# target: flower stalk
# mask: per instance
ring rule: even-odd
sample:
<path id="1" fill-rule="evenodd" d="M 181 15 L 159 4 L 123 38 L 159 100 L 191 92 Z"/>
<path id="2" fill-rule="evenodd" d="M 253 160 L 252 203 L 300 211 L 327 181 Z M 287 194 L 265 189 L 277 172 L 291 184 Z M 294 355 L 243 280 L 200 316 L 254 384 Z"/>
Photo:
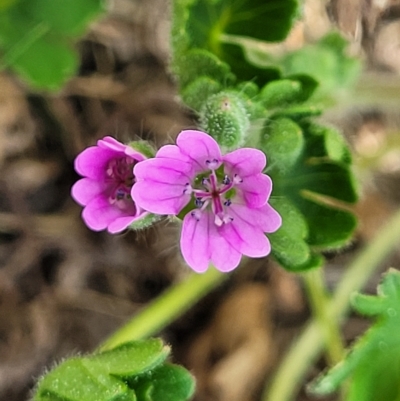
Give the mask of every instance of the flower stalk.
<path id="1" fill-rule="evenodd" d="M 183 281 L 171 287 L 147 306 L 107 339 L 103 343 L 100 347 L 100 351 L 111 349 L 125 342 L 146 338 L 157 333 L 189 309 L 204 296 L 210 292 L 225 280 L 227 280 L 229 276 L 218 271 L 211 266 L 204 274 L 198 274 L 192 273 Z"/>
<path id="2" fill-rule="evenodd" d="M 314 318 L 319 325 L 323 333 L 326 350 L 326 355 L 328 363 L 331 366 L 339 362 L 344 357 L 344 348 L 342 338 L 341 339 L 340 327 L 336 321 L 331 319 L 328 313 L 329 300 L 326 291 L 323 275 L 323 268 L 318 269 L 313 269 L 304 273 L 303 272 L 303 277 L 310 304 Z"/>

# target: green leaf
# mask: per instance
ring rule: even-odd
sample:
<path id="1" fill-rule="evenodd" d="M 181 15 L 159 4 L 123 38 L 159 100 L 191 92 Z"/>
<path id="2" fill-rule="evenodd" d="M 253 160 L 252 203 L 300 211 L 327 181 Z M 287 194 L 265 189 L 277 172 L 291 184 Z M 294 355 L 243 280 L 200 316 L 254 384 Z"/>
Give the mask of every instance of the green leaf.
<path id="1" fill-rule="evenodd" d="M 84 359 L 80 358 L 74 358 L 66 361 L 45 376 L 39 381 L 37 391 L 34 400 L 37 401 L 136 401 L 135 393 L 123 382 L 105 373 L 101 368 L 94 367 Z"/>
<path id="2" fill-rule="evenodd" d="M 186 105 L 194 110 L 199 111 L 210 96 L 218 93 L 222 88 L 220 83 L 207 76 L 202 76 L 197 78 L 185 87 L 181 92 L 182 100 Z"/>
<path id="3" fill-rule="evenodd" d="M 148 371 L 161 364 L 166 358 L 170 351 L 169 347 L 164 345 L 160 339 L 149 339 L 145 340 L 140 340 L 123 344 L 120 346 L 108 351 L 93 355 L 87 358 L 92 366 L 99 366 L 106 372 L 111 375 L 123 378 L 134 376 Z"/>
<path id="4" fill-rule="evenodd" d="M 354 176 L 346 165 L 321 158 L 306 159 L 302 164 L 299 163 L 293 170 L 288 173 L 284 180 L 284 192 L 292 194 L 292 196 L 304 196 L 304 191 L 310 192 L 346 202 L 352 203 L 356 202 L 358 198 L 356 189 Z"/>
<path id="5" fill-rule="evenodd" d="M 290 80 L 284 79 L 286 80 L 276 80 L 268 84 L 262 88 L 260 95 L 260 99 L 262 103 L 267 109 L 272 108 L 281 107 L 285 107 L 293 103 L 297 103 L 299 98 L 301 95 L 301 85 L 298 81 Z"/>
<path id="6" fill-rule="evenodd" d="M 52 27 L 52 30 L 69 37 L 82 35 L 86 29 L 88 24 L 103 11 L 102 5 L 102 1 L 98 0 L 49 0 L 30 0 L 25 5 L 27 13 L 34 19 L 38 21 L 43 20 Z"/>
<path id="7" fill-rule="evenodd" d="M 204 49 L 195 48 L 188 51 L 180 56 L 177 65 L 176 63 L 174 72 L 175 72 L 179 80 L 180 85 L 183 88 L 197 78 L 205 76 L 214 80 L 222 84 L 227 84 L 234 81 L 234 76 L 231 72 L 229 65 L 221 61 L 220 59 L 210 52 Z"/>
<path id="8" fill-rule="evenodd" d="M 165 346 L 160 339 L 149 339 L 126 343 L 111 350 L 89 356 L 72 358 L 64 362 L 39 380 L 34 400 L 38 401 L 174 401 L 184 401 L 193 395 L 194 389 L 194 379 L 183 367 L 164 363 L 169 351 L 169 347 Z"/>
<path id="9" fill-rule="evenodd" d="M 183 368 L 179 366 L 171 364 L 165 364 L 157 368 L 147 375 L 137 378 L 134 383 L 129 383 L 135 390 L 137 394 L 142 394 L 138 401 L 184 401 L 193 396 L 195 386 L 193 377 Z M 152 386 L 148 386 L 150 382 Z"/>
<path id="10" fill-rule="evenodd" d="M 327 157 L 331 160 L 344 163 L 348 165 L 352 162 L 352 157 L 349 149 L 343 137 L 335 128 L 319 124 L 309 120 L 304 120 L 299 123 L 303 129 L 308 145 L 307 157 Z"/>
<path id="11" fill-rule="evenodd" d="M 4 10 L 11 6 L 19 0 L 0 0 L 0 13 L 3 9 Z"/>
<path id="12" fill-rule="evenodd" d="M 291 202 L 286 197 L 270 198 L 270 203 L 278 212 L 282 218 L 282 225 L 278 231 L 267 236 L 271 243 L 272 253 L 279 263 L 289 270 L 296 271 L 298 267 L 310 260 L 311 256 L 311 251 L 309 246 L 305 240 L 308 234 L 308 228 L 303 216 Z"/>
<path id="13" fill-rule="evenodd" d="M 281 71 L 279 67 L 275 65 L 266 66 L 260 66 L 250 61 L 242 45 L 240 45 L 233 43 L 223 43 L 221 46 L 221 50 L 223 54 L 223 58 L 226 63 L 230 65 L 232 71 L 239 81 L 253 81 L 261 86 L 273 80 L 278 80 L 281 76 Z"/>
<path id="14" fill-rule="evenodd" d="M 195 78 L 206 74 L 201 65 L 192 64 L 185 56 L 193 49 L 201 49 L 209 52 L 220 60 L 229 64 L 233 72 L 240 81 L 247 80 L 253 80 L 262 85 L 272 79 L 276 79 L 281 75 L 279 70 L 275 65 L 268 68 L 255 65 L 249 61 L 242 45 L 235 42 L 234 38 L 250 37 L 266 41 L 278 41 L 285 38 L 291 26 L 298 7 L 298 0 L 178 0 L 174 0 L 173 21 L 171 38 L 173 53 L 172 67 L 174 72 L 183 86 Z"/>
<path id="15" fill-rule="evenodd" d="M 300 235 L 289 230 L 299 222 L 285 223 L 287 211 L 278 209 L 281 213 L 283 220 L 283 228 L 271 236 L 273 255 L 287 270 L 299 271 L 317 267 L 322 264 L 323 258 L 319 253 L 324 250 L 337 249 L 349 243 L 357 224 L 357 220 L 353 213 L 347 210 L 344 203 L 354 203 L 358 196 L 354 177 L 350 169 L 349 152 L 344 141 L 336 138 L 339 134 L 333 130 L 301 119 L 297 124 L 292 119 L 274 117 L 266 122 L 261 141 L 261 148 L 266 153 L 268 160 L 267 172 L 272 178 L 274 185 L 274 199 L 287 199 L 300 214 L 307 227 L 307 235 Z M 319 129 L 308 129 L 311 127 Z"/>
<path id="16" fill-rule="evenodd" d="M 88 23 L 92 19 L 102 11 L 102 0 L 56 0 L 52 1 L 42 0 L 19 0 L 0 13 L 0 44 L 3 55 L 2 60 L 2 68 L 8 67 L 14 69 L 25 80 L 35 87 L 54 90 L 60 88 L 63 83 L 75 73 L 78 67 L 78 56 L 73 48 L 73 42 L 78 34 L 82 34 Z"/>
<path id="17" fill-rule="evenodd" d="M 298 197 L 295 203 L 304 216 L 306 220 L 309 230 L 309 235 L 307 241 L 310 246 L 315 247 L 321 250 L 335 249 L 346 245 L 351 239 L 354 231 L 357 225 L 357 218 L 350 212 L 332 207 L 315 199 L 311 200 L 302 197 Z"/>
<path id="18" fill-rule="evenodd" d="M 273 42 L 279 41 L 285 38 L 291 27 L 298 5 L 296 0 L 199 0 L 193 2 L 187 24 L 188 34 L 191 46 L 206 48 L 212 51 L 218 56 L 220 56 L 219 48 L 222 35 L 225 34 L 250 37 L 266 41 Z"/>
<path id="19" fill-rule="evenodd" d="M 276 119 L 267 120 L 263 129 L 261 136 L 261 144 L 260 148 L 268 155 L 268 162 L 269 168 L 276 168 L 282 171 L 287 171 L 296 163 L 302 152 L 304 147 L 304 137 L 301 129 L 293 120 L 286 118 L 278 118 Z"/>
<path id="20" fill-rule="evenodd" d="M 59 42 L 47 32 L 40 40 L 36 41 L 17 58 L 12 63 L 14 69 L 21 77 L 35 86 L 39 87 L 44 86 L 48 89 L 55 90 L 59 88 L 60 84 L 64 82 L 75 73 L 78 67 L 78 57 L 69 44 Z"/>
<path id="21" fill-rule="evenodd" d="M 289 53 L 280 61 L 285 75 L 298 74 L 306 74 L 310 75 L 318 81 L 320 85 L 318 93 L 325 95 L 335 93 L 340 89 L 348 90 L 350 86 L 354 84 L 360 73 L 361 69 L 361 64 L 359 60 L 349 57 L 345 52 L 347 45 L 346 40 L 336 33 L 330 33 L 315 44 L 311 44 L 291 53 Z"/>
<path id="22" fill-rule="evenodd" d="M 358 296 L 354 298 L 354 307 L 371 316 L 377 315 L 374 325 L 355 343 L 347 354 L 344 360 L 320 377 L 310 385 L 310 389 L 314 394 L 323 395 L 334 392 L 347 378 L 351 378 L 348 394 L 347 401 L 373 401 L 377 400 L 394 401 L 400 401 L 400 337 L 398 336 L 400 324 L 400 272 L 391 268 L 388 273 L 384 275 L 382 283 L 378 286 L 378 293 L 377 297 L 369 296 Z"/>

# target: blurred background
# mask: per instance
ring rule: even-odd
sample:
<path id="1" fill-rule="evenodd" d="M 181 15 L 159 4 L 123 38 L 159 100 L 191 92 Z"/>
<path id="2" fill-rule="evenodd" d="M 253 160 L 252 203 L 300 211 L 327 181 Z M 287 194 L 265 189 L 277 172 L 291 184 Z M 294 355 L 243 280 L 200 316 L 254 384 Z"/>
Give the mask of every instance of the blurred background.
<path id="1" fill-rule="evenodd" d="M 56 362 L 74 354 L 92 351 L 131 316 L 173 283 L 179 281 L 188 273 L 177 248 L 179 227 L 164 220 L 146 231 L 113 236 L 89 231 L 80 218 L 81 208 L 70 199 L 70 187 L 78 178 L 72 166 L 77 154 L 103 136 L 111 135 L 123 142 L 140 138 L 148 139 L 158 147 L 173 140 L 181 129 L 196 126 L 196 117 L 179 103 L 175 83 L 168 70 L 169 51 L 169 0 L 108 0 L 106 13 L 93 24 L 76 46 L 80 57 L 79 71 L 59 92 L 49 93 L 35 90 L 6 70 L 0 73 L 0 400 L 21 401 L 29 399 L 36 379 Z M 353 148 L 362 201 L 355 207 L 361 223 L 353 243 L 341 254 L 328 254 L 326 276 L 329 288 L 334 288 L 345 266 L 400 204 L 400 0 L 304 0 L 302 8 L 303 14 L 284 43 L 271 46 L 268 51 L 279 53 L 294 50 L 315 42 L 332 29 L 338 29 L 349 41 L 348 53 L 361 61 L 364 70 L 353 88 L 340 94 L 340 100 L 331 103 L 323 119 L 341 129 Z M 233 274 L 225 284 L 204 299 L 189 312 L 160 334 L 172 345 L 174 361 L 183 364 L 194 373 L 198 381 L 196 401 L 258 401 L 265 382 L 278 365 L 280 359 L 309 316 L 300 279 L 265 258 L 250 261 Z M 349 318 L 344 327 L 345 340 L 349 343 L 369 325 L 367 321 L 355 315 Z M 326 365 L 322 358 L 309 373 L 309 380 Z M 381 267 L 400 266 L 398 252 Z M 374 292 L 379 278 L 379 271 L 368 285 L 367 291 Z M 298 397 L 299 401 L 311 400 L 303 390 Z"/>

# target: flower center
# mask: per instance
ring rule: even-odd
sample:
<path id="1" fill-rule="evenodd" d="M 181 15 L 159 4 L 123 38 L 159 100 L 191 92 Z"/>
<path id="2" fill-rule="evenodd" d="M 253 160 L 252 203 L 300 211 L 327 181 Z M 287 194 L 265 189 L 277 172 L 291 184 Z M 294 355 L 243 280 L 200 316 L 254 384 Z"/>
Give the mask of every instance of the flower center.
<path id="1" fill-rule="evenodd" d="M 123 157 L 110 160 L 107 166 L 105 180 L 108 185 L 107 190 L 109 194 L 108 200 L 110 204 L 114 205 L 123 210 L 134 207 L 134 203 L 131 197 L 131 189 L 135 181 L 135 178 L 133 174 L 133 168 L 137 161 L 130 157 L 125 156 Z"/>
<path id="2" fill-rule="evenodd" d="M 215 217 L 214 222 L 218 227 L 230 223 L 234 218 L 230 216 L 229 209 L 231 202 L 231 198 L 235 193 L 234 187 L 243 181 L 237 174 L 229 176 L 218 169 L 218 170 L 213 169 L 214 165 L 217 166 L 217 162 L 213 161 L 207 165 L 209 165 L 211 172 L 209 175 L 203 174 L 194 181 L 198 183 L 199 188 L 194 187 L 188 183 L 186 184 L 185 193 L 194 195 L 194 202 L 196 209 L 191 212 L 191 215 L 198 220 L 205 209 L 209 208 L 214 213 Z"/>

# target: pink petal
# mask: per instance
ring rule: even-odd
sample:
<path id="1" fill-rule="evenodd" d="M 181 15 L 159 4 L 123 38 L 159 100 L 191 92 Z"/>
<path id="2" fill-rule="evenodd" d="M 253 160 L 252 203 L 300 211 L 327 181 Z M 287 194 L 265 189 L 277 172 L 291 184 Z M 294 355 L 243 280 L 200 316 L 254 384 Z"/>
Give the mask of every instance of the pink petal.
<path id="1" fill-rule="evenodd" d="M 261 151 L 257 149 L 247 148 L 241 148 L 224 155 L 223 160 L 224 160 L 225 172 L 230 175 L 237 174 L 243 178 L 253 174 L 257 174 L 262 172 L 266 165 L 266 158 L 265 154 Z"/>
<path id="2" fill-rule="evenodd" d="M 181 152 L 178 146 L 169 144 L 170 145 L 166 145 L 162 146 L 157 152 L 156 155 L 157 159 L 158 157 L 174 159 L 178 160 L 187 161 L 188 157 Z"/>
<path id="3" fill-rule="evenodd" d="M 105 229 L 115 220 L 120 217 L 125 217 L 128 215 L 116 207 L 109 204 L 108 200 L 104 197 L 99 196 L 87 204 L 82 213 L 82 217 L 85 223 L 88 227 L 94 231 L 100 231 Z"/>
<path id="4" fill-rule="evenodd" d="M 190 184 L 192 179 L 188 174 L 192 173 L 192 167 L 184 162 L 177 160 L 157 158 L 153 159 L 149 159 L 137 164 L 134 168 L 134 174 L 137 180 L 132 189 L 131 195 L 135 202 L 144 209 L 150 212 L 158 214 L 178 214 L 191 198 L 191 194 L 186 194 L 187 184 Z"/>
<path id="5" fill-rule="evenodd" d="M 174 159 L 152 158 L 136 164 L 134 168 L 134 175 L 138 181 L 143 180 L 148 180 L 155 183 L 174 184 L 180 184 L 184 185 L 191 182 L 193 177 L 190 164 Z"/>
<path id="6" fill-rule="evenodd" d="M 131 147 L 122 143 L 118 141 L 114 138 L 109 136 L 107 136 L 97 142 L 98 147 L 104 149 L 108 149 L 113 151 L 117 154 L 124 154 L 128 156 L 137 161 L 142 161 L 147 158 L 142 154 Z"/>
<path id="7" fill-rule="evenodd" d="M 171 159 L 155 158 L 157 159 L 149 159 L 137 164 L 133 170 L 137 181 L 132 188 L 132 197 L 137 204 L 144 209 L 157 214 L 178 214 L 189 201 L 192 195 L 184 193 L 188 185 L 192 180 L 192 169 L 191 165 L 179 160 Z"/>
<path id="8" fill-rule="evenodd" d="M 125 153 L 125 150 L 127 146 L 118 141 L 115 138 L 108 136 L 105 137 L 97 141 L 97 146 L 104 149 L 109 149 L 119 153 Z"/>
<path id="9" fill-rule="evenodd" d="M 271 205 L 267 203 L 259 209 L 258 209 L 262 214 L 262 215 L 266 216 L 265 221 L 262 226 L 260 225 L 261 229 L 265 232 L 268 233 L 272 233 L 276 231 L 281 227 L 282 223 L 282 219 L 278 212 L 274 209 L 273 209 Z"/>
<path id="10" fill-rule="evenodd" d="M 244 199 L 246 203 L 249 207 L 254 208 L 260 207 L 266 203 L 271 193 L 272 189 L 272 181 L 270 177 L 264 174 L 258 174 L 245 177 L 241 183 L 237 185 L 237 188 L 241 190 Z"/>
<path id="11" fill-rule="evenodd" d="M 114 158 L 120 155 L 113 150 L 100 148 L 96 146 L 92 146 L 84 150 L 76 157 L 75 162 L 75 170 L 81 175 L 85 177 L 90 178 L 94 180 L 104 180 L 106 167 L 109 161 Z"/>
<path id="12" fill-rule="evenodd" d="M 181 185 L 167 184 L 147 180 L 145 181 L 139 181 L 134 184 L 132 188 L 131 195 L 136 204 L 140 207 L 150 212 L 163 215 L 174 214 L 178 214 L 191 199 L 191 194 L 184 194 L 185 186 Z"/>
<path id="13" fill-rule="evenodd" d="M 222 161 L 222 157 L 219 145 L 211 136 L 203 132 L 194 130 L 183 130 L 178 136 L 176 142 L 181 152 L 195 162 L 196 173 L 203 171 L 210 170 L 207 161 L 212 162 L 216 160 L 218 165 L 214 168 L 218 168 Z"/>
<path id="14" fill-rule="evenodd" d="M 265 232 L 270 233 L 274 232 L 281 226 L 282 222 L 281 216 L 267 203 L 261 207 L 252 209 L 247 207 L 246 205 L 233 203 L 232 204 L 229 209 L 229 214 L 236 219 L 241 218 L 239 219 L 248 221 L 250 225 L 258 227 L 261 231 Z"/>
<path id="15" fill-rule="evenodd" d="M 210 262 L 219 270 L 223 272 L 231 271 L 239 265 L 241 258 L 241 254 L 230 245 L 220 234 L 214 222 L 214 217 L 212 213 L 204 212 L 198 220 L 189 213 L 184 217 L 181 238 L 181 251 L 185 260 L 190 267 L 198 273 L 202 273 L 208 269 Z"/>
<path id="16" fill-rule="evenodd" d="M 209 233 L 210 239 L 211 256 L 211 260 L 214 265 L 219 271 L 223 272 L 227 272 L 231 271 L 236 268 L 239 264 L 242 256 L 235 248 L 231 246 L 227 240 L 222 236 L 214 222 L 209 223 L 211 228 Z"/>
<path id="17" fill-rule="evenodd" d="M 87 178 L 83 178 L 76 182 L 73 186 L 71 190 L 71 194 L 73 198 L 76 202 L 82 206 L 86 205 L 94 198 L 100 195 L 104 191 L 105 187 L 103 181 L 95 181 L 91 179 Z"/>
<path id="18" fill-rule="evenodd" d="M 184 218 L 182 228 L 180 244 L 182 255 L 188 265 L 195 271 L 199 273 L 203 273 L 208 269 L 210 260 L 209 237 L 208 238 L 209 232 L 210 220 L 209 213 L 203 213 L 200 219 L 194 218 L 190 212 Z"/>
<path id="19" fill-rule="evenodd" d="M 109 224 L 107 229 L 109 233 L 114 234 L 118 233 L 124 230 L 130 226 L 133 222 L 145 216 L 148 213 L 141 213 L 140 215 L 136 216 L 129 216 L 119 217 Z"/>
<path id="20" fill-rule="evenodd" d="M 220 229 L 221 234 L 230 244 L 234 248 L 239 252 L 250 257 L 262 257 L 268 255 L 271 249 L 269 241 L 262 231 L 257 225 L 257 223 L 251 224 L 246 220 L 242 218 L 239 214 L 234 213 L 234 208 L 232 208 L 231 213 L 233 220 L 232 222 L 223 225 Z"/>

